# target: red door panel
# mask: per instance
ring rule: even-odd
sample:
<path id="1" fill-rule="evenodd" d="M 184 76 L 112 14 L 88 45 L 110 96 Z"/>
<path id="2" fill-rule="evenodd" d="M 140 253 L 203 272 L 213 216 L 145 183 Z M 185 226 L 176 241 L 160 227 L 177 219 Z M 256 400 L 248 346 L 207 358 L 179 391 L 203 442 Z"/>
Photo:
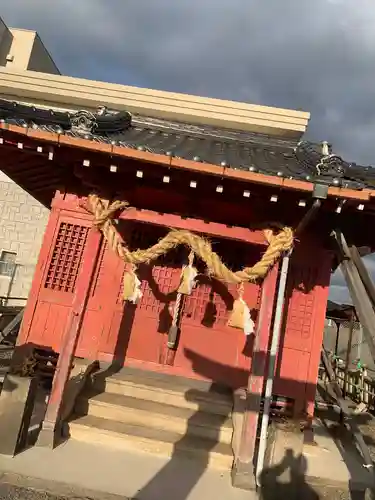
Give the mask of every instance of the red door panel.
<path id="1" fill-rule="evenodd" d="M 160 364 L 162 360 L 163 347 L 165 334 L 169 327 L 169 307 L 176 294 L 171 294 L 178 286 L 181 267 L 173 266 L 173 257 L 177 253 L 172 251 L 168 257 L 171 265 L 166 264 L 166 258 L 158 260 L 151 265 L 140 265 L 136 272 L 142 283 L 141 287 L 143 295 L 138 304 L 124 303 L 122 296 L 122 283 L 126 265 L 111 251 L 109 266 L 113 279 L 112 290 L 106 300 L 111 302 L 111 311 L 108 316 L 110 326 L 108 332 L 103 336 L 100 348 L 100 358 L 109 359 L 114 356 L 118 360 L 130 362 L 134 361 Z M 147 248 L 156 242 L 163 233 L 162 229 L 145 224 L 133 224 L 126 222 L 119 228 L 124 241 L 132 249 Z"/>
<path id="2" fill-rule="evenodd" d="M 195 263 L 200 273 L 197 286 L 190 297 L 185 298 L 181 323 L 181 333 L 172 367 L 165 365 L 168 333 L 171 323 L 182 266 L 187 259 L 188 249 L 180 247 L 148 265 L 140 265 L 136 272 L 141 281 L 142 297 L 137 305 L 126 303 L 122 300 L 122 279 L 124 271 L 124 264 L 114 253 L 105 262 L 108 270 L 113 277 L 112 286 L 105 300 L 112 303 L 108 317 L 109 328 L 102 334 L 99 357 L 110 360 L 114 357 L 126 364 L 142 365 L 146 368 L 166 371 L 189 377 L 220 381 L 233 386 L 245 384 L 251 361 L 251 353 L 248 346 L 249 342 L 243 331 L 228 327 L 227 322 L 237 293 L 235 285 L 229 286 L 210 279 L 205 273 L 205 266 L 199 260 Z M 261 257 L 258 250 L 243 244 L 223 241 L 214 243 L 214 249 L 224 259 L 230 268 L 239 269 L 255 262 Z M 147 248 L 154 244 L 166 231 L 146 224 L 123 222 L 120 231 L 124 240 L 130 249 Z M 245 298 L 250 307 L 256 311 L 259 307 L 259 286 L 249 283 L 245 288 Z"/>
<path id="3" fill-rule="evenodd" d="M 50 347 L 58 351 L 60 347 L 61 340 L 75 292 L 79 272 L 85 248 L 89 225 L 87 221 L 78 219 L 70 219 L 66 217 L 60 217 L 48 259 L 41 281 L 37 302 L 26 341 Z"/>
<path id="4" fill-rule="evenodd" d="M 237 297 L 236 285 L 228 285 L 204 277 L 197 280 L 197 285 L 192 294 L 186 298 L 184 309 L 179 342 L 174 362 L 174 367 L 184 369 L 186 376 L 196 376 L 233 386 L 241 386 L 246 384 L 251 362 L 252 348 L 248 345 L 254 340 L 252 336 L 246 337 L 243 331 L 227 326 L 234 301 Z M 245 299 L 252 312 L 252 319 L 256 321 L 256 312 L 259 308 L 259 286 L 252 284 L 245 284 Z M 240 267 L 233 262 L 231 268 L 236 269 Z M 246 259 L 242 265 L 246 265 L 250 259 Z"/>

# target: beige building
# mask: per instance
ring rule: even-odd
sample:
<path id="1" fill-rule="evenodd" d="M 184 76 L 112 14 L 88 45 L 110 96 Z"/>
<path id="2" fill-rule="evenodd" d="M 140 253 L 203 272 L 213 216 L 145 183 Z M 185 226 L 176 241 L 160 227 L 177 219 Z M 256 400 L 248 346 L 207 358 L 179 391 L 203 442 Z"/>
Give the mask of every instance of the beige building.
<path id="1" fill-rule="evenodd" d="M 16 184 L 0 172 L 0 298 L 2 305 L 24 305 L 30 289 L 32 279 L 48 217 L 49 211 Z"/>
<path id="2" fill-rule="evenodd" d="M 49 211 L 0 171 L 0 305 L 24 305 L 29 292 L 34 271 L 42 239 L 47 221 Z M 57 67 L 35 31 L 8 28 L 0 17 L 0 68 L 19 70 L 44 72 L 54 74 L 59 74 Z"/>

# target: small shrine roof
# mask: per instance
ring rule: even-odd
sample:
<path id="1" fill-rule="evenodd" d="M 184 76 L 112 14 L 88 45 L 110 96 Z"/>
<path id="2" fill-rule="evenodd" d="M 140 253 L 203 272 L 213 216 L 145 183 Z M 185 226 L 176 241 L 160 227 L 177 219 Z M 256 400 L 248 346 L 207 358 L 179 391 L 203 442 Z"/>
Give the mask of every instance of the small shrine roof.
<path id="1" fill-rule="evenodd" d="M 54 136 L 58 135 L 78 138 L 93 144 L 102 143 L 191 161 L 203 164 L 216 165 L 226 169 L 233 169 L 242 172 L 251 172 L 270 176 L 275 179 L 275 185 L 280 185 L 280 178 L 316 183 L 354 190 L 373 189 L 375 185 L 375 168 L 359 166 L 344 160 L 339 156 L 332 153 L 327 143 L 322 145 L 280 137 L 269 136 L 264 134 L 234 131 L 205 125 L 201 126 L 141 116 L 133 116 L 125 111 L 115 112 L 102 107 L 93 112 L 85 110 L 71 112 L 54 109 L 40 108 L 0 99 L 0 128 L 5 128 L 9 125 L 49 132 Z"/>

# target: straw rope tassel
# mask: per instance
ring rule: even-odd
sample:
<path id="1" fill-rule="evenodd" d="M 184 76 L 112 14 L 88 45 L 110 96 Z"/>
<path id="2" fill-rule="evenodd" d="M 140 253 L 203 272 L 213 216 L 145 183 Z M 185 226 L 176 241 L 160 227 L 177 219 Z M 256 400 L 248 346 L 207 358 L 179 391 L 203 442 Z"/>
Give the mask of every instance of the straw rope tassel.
<path id="1" fill-rule="evenodd" d="M 240 329 L 244 331 L 245 335 L 249 335 L 254 332 L 254 323 L 251 318 L 250 310 L 243 297 L 244 293 L 244 287 L 243 282 L 238 288 L 238 297 L 233 304 L 233 308 L 232 312 L 228 321 L 228 326 Z"/>
<path id="2" fill-rule="evenodd" d="M 139 279 L 136 274 L 136 266 L 132 265 L 130 269 L 125 271 L 123 278 L 123 292 L 122 294 L 123 300 L 131 302 L 135 304 L 139 301 L 143 294 L 141 290 L 141 283 Z"/>
<path id="3" fill-rule="evenodd" d="M 181 275 L 180 283 L 177 292 L 186 295 L 190 295 L 194 287 L 195 279 L 197 275 L 197 269 L 193 266 L 194 260 L 194 252 L 190 251 L 188 259 L 188 264 L 183 267 Z"/>

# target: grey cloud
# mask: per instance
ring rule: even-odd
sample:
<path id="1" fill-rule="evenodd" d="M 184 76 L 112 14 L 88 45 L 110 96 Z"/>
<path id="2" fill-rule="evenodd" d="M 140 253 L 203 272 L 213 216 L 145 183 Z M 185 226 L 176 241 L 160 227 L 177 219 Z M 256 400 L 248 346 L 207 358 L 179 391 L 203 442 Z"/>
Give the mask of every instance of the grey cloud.
<path id="1" fill-rule="evenodd" d="M 2 5 L 1 14 L 8 25 L 37 30 L 64 74 L 133 85 L 310 111 L 312 116 L 308 134 L 314 141 L 327 140 L 333 143 L 334 150 L 352 161 L 375 165 L 374 137 L 375 133 L 375 12 L 373 0 L 204 0 L 137 0 L 62 0 L 55 2 L 44 0 L 13 0 Z M 348 299 L 342 275 L 335 274 L 332 279 L 331 296 Z M 370 259 L 369 267 L 375 274 L 375 261 Z"/>
<path id="2" fill-rule="evenodd" d="M 346 285 L 344 276 L 339 268 L 332 276 L 331 278 L 330 295 L 330 299 L 336 302 L 341 303 L 341 302 L 348 303 L 352 302 L 348 291 Z M 375 281 L 375 254 L 363 258 L 364 262 L 373 280 Z"/>
<path id="3" fill-rule="evenodd" d="M 55 3 L 44 0 L 13 0 L 2 7 L 2 14 L 8 24 L 37 29 L 65 73 L 91 78 L 150 87 L 285 107 L 306 109 L 313 112 L 309 135 L 316 140 L 326 139 L 332 142 L 337 150 L 352 160 L 368 163 L 374 162 L 372 139 L 375 132 L 375 87 L 375 11 L 372 0 L 313 0 L 205 0 L 158 0 L 154 2 L 121 0 L 61 0 Z"/>

